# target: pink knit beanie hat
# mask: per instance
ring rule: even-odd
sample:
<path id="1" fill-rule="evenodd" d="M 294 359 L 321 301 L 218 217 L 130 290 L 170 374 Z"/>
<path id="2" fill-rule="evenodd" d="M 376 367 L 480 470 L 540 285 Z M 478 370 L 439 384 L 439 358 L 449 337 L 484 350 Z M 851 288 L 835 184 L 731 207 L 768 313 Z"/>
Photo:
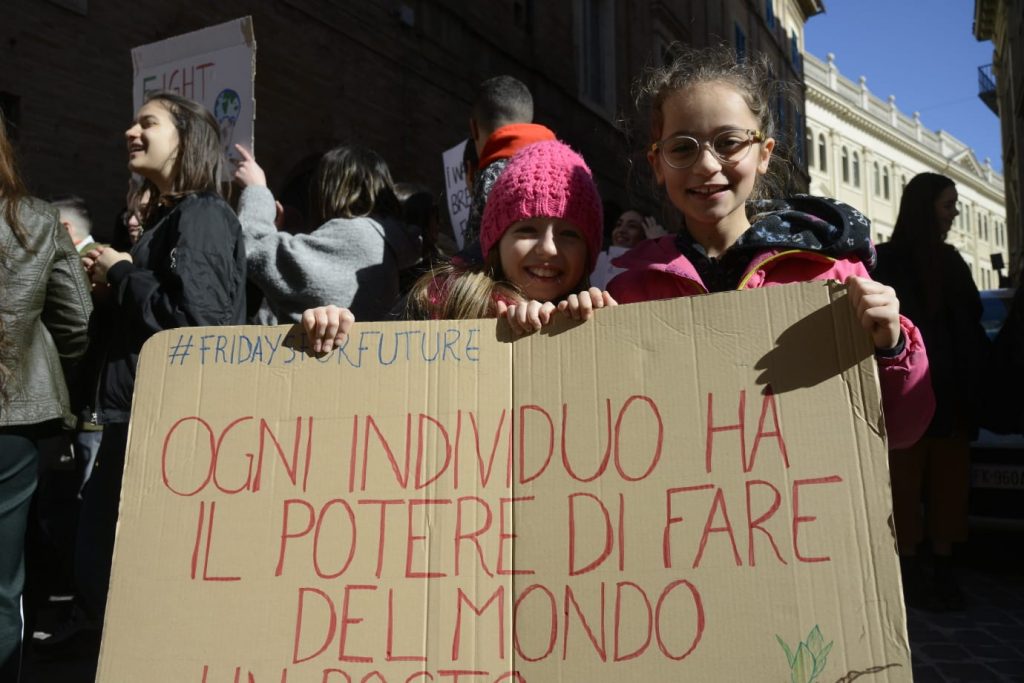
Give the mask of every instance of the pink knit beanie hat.
<path id="1" fill-rule="evenodd" d="M 496 181 L 487 199 L 481 225 L 480 238 L 482 252 L 485 258 L 498 243 L 507 229 L 514 223 L 536 217 L 551 217 L 563 219 L 573 224 L 581 231 L 588 248 L 587 275 L 593 271 L 602 245 L 603 227 L 603 214 L 601 200 L 590 170 L 580 155 L 560 141 L 544 141 L 529 145 L 513 156 Z"/>

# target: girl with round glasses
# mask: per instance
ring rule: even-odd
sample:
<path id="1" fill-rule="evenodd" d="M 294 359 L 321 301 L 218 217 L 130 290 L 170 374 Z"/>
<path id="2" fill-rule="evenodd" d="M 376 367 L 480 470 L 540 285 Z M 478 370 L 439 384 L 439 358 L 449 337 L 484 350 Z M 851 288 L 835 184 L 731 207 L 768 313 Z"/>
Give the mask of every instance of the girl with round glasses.
<path id="1" fill-rule="evenodd" d="M 735 129 L 727 129 L 718 133 L 711 139 L 702 141 L 688 135 L 676 135 L 651 145 L 651 152 L 660 152 L 668 165 L 676 169 L 687 169 L 697 161 L 705 146 L 721 164 L 728 165 L 739 163 L 747 154 L 753 143 L 760 143 L 766 141 L 764 136 L 760 131 Z"/>
<path id="2" fill-rule="evenodd" d="M 880 372 L 887 429 L 891 447 L 914 444 L 929 423 L 934 405 L 923 341 L 915 326 L 900 314 L 895 291 L 867 277 L 877 258 L 869 236 L 869 222 L 860 212 L 835 200 L 802 195 L 771 201 L 769 169 L 776 143 L 772 103 L 776 101 L 776 80 L 770 77 L 767 61 L 750 57 L 740 62 L 731 48 L 716 48 L 684 49 L 673 63 L 650 72 L 640 88 L 641 98 L 650 102 L 652 141 L 647 154 L 656 182 L 683 216 L 682 232 L 643 242 L 612 263 L 626 270 L 609 283 L 608 289 L 619 304 L 831 278 L 845 283 L 858 318 L 873 340 Z"/>

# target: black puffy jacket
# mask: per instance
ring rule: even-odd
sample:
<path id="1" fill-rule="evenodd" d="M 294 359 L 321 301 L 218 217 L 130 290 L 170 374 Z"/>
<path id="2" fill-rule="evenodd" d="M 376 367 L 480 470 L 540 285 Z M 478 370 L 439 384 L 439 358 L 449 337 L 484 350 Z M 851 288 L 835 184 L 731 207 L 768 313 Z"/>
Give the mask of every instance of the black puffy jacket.
<path id="1" fill-rule="evenodd" d="M 101 370 L 94 409 L 98 423 L 128 422 L 138 356 L 145 341 L 158 331 L 189 326 L 238 325 L 246 323 L 245 295 L 246 261 L 242 231 L 236 215 L 220 197 L 210 193 L 200 193 L 187 196 L 171 207 L 162 207 L 131 252 L 132 262 L 122 261 L 109 268 L 107 279 L 113 290 L 113 307 L 107 328 L 96 332 L 103 341 Z"/>

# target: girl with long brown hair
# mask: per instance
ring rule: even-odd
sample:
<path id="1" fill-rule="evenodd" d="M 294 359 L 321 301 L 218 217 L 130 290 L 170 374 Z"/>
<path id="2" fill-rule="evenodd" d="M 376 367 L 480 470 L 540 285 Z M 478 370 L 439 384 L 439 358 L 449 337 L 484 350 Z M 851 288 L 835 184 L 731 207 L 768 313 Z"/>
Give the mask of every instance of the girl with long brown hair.
<path id="1" fill-rule="evenodd" d="M 125 133 L 129 170 L 143 178 L 142 188 L 136 195 L 143 226 L 142 234 L 129 253 L 103 246 L 87 253 L 83 260 L 95 287 L 109 287 L 107 299 L 112 308 L 113 329 L 103 330 L 106 342 L 92 419 L 105 426 L 94 469 L 83 493 L 76 552 L 75 575 L 79 609 L 70 623 L 42 643 L 44 648 L 55 648 L 84 633 L 96 645 L 104 613 L 137 361 L 144 341 L 161 330 L 190 326 L 245 324 L 245 255 L 240 225 L 232 209 L 218 193 L 221 180 L 222 148 L 218 123 L 200 103 L 172 93 L 160 92 L 149 95 Z"/>
<path id="2" fill-rule="evenodd" d="M 941 174 L 926 172 L 914 176 L 904 189 L 891 241 L 878 247 L 879 265 L 874 277 L 896 289 L 904 313 L 918 325 L 926 345 L 937 408 L 923 437 L 915 443 L 889 451 L 895 527 L 904 576 L 904 590 L 909 605 L 936 610 L 963 610 L 965 599 L 954 577 L 951 560 L 955 543 L 966 541 L 969 482 L 969 442 L 977 433 L 985 363 L 991 351 L 981 323 L 982 303 L 967 263 L 946 239 L 959 212 L 955 181 Z M 921 551 L 931 549 L 931 572 L 922 562 Z M 927 537 L 930 549 L 922 544 Z"/>

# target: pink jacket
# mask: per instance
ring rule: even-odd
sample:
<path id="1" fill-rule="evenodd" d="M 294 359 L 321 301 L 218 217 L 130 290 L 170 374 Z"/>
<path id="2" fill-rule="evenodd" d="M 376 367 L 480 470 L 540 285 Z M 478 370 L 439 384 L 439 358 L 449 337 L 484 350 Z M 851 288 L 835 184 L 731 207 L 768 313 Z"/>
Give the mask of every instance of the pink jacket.
<path id="1" fill-rule="evenodd" d="M 900 317 L 906 347 L 901 354 L 892 358 L 876 356 L 880 372 L 881 391 L 890 448 L 905 448 L 917 443 L 929 425 L 935 406 L 924 343 L 918 330 L 908 318 Z M 609 282 L 608 290 L 619 304 L 633 303 L 709 293 L 694 266 L 676 247 L 674 234 L 643 242 L 629 252 L 614 260 L 614 265 L 628 269 Z M 793 283 L 830 279 L 842 282 L 850 275 L 870 277 L 862 263 L 855 259 L 836 259 L 809 250 L 761 251 L 752 260 L 740 283 L 739 290 Z"/>

